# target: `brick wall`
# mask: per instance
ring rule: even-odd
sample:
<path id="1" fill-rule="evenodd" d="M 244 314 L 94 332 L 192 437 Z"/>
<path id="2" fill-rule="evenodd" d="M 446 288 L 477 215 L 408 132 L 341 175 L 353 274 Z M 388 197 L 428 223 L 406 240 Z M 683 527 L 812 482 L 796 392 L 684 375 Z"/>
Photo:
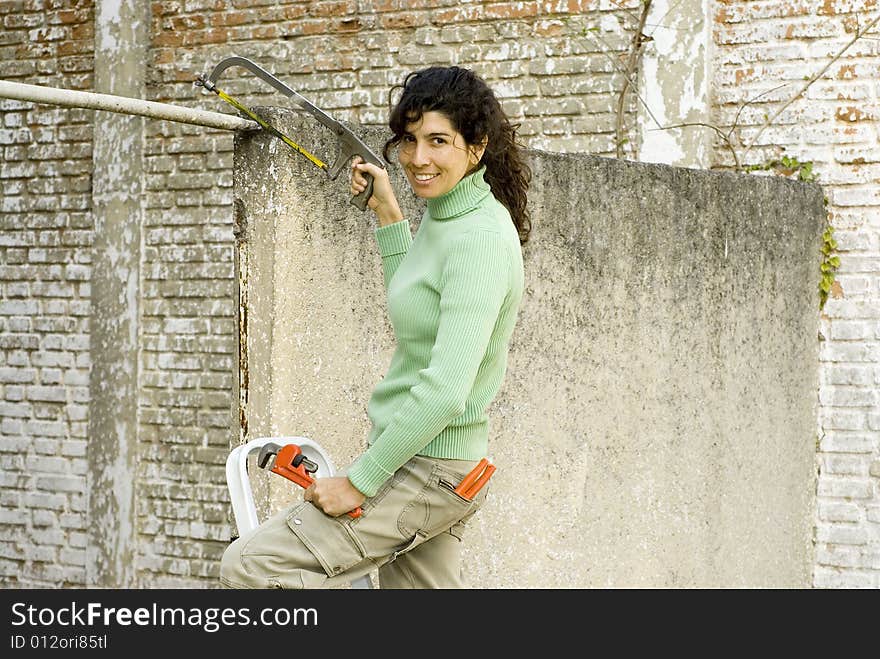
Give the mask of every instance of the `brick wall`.
<path id="1" fill-rule="evenodd" d="M 814 163 L 813 170 L 827 194 L 829 215 L 839 246 L 841 264 L 835 285 L 822 314 L 817 467 L 819 471 L 814 583 L 818 587 L 880 587 L 880 368 L 880 172 L 880 150 L 878 144 L 880 82 L 880 44 L 876 28 L 865 38 L 857 40 L 800 99 L 794 102 L 760 138 L 759 147 L 747 157 L 750 164 L 785 155 Z M 786 86 L 751 103 L 739 118 L 744 141 L 750 144 L 760 124 L 793 96 L 866 26 L 879 15 L 876 0 L 836 1 L 821 2 L 718 2 L 714 8 L 716 53 L 714 66 L 715 124 L 730 124 L 744 102 L 787 82 Z M 730 164 L 728 155 L 718 144 L 718 166 Z"/>
<path id="2" fill-rule="evenodd" d="M 90 195 L 92 111 L 68 110 L 0 99 L 0 316 L 0 569 L 0 584 L 30 586 L 75 586 L 84 584 L 86 453 L 89 361 Z M 32 1 L 0 1 L 0 79 L 86 90 L 92 86 L 93 15 L 90 4 Z"/>
<path id="3" fill-rule="evenodd" d="M 638 2 L 559 0 L 540 2 L 460 2 L 451 0 L 283 2 L 240 0 L 153 1 L 147 79 L 148 99 L 229 112 L 215 96 L 203 96 L 191 82 L 225 56 L 239 54 L 253 59 L 340 119 L 368 124 L 384 123 L 388 91 L 406 72 L 431 64 L 457 63 L 476 69 L 495 87 L 529 147 L 613 155 L 618 56 L 624 52 Z M 19 587 L 83 584 L 86 431 L 88 418 L 91 128 L 94 112 L 0 100 L 0 523 L 0 584 Z M 232 134 L 150 119 L 146 124 L 142 275 L 138 497 L 139 583 L 143 586 L 215 586 L 217 560 L 231 532 L 222 464 L 237 431 L 232 424 L 233 315 Z M 763 138 L 802 160 L 812 160 L 828 195 L 844 263 L 823 317 L 822 364 L 816 586 L 880 586 L 877 391 L 880 380 L 880 310 L 877 114 L 878 39 L 859 40 Z M 740 102 L 785 81 L 798 88 L 805 73 L 817 70 L 878 12 L 874 0 L 815 2 L 713 2 L 715 33 L 713 90 L 715 123 L 731 122 Z M 94 3 L 71 0 L 0 0 L 0 78 L 73 89 L 92 88 Z M 283 99 L 244 71 L 231 70 L 223 77 L 226 89 L 251 105 L 282 103 Z M 741 115 L 741 124 L 754 127 L 787 97 L 788 88 L 765 96 Z M 715 167 L 730 166 L 723 149 L 717 144 Z M 633 125 L 636 106 L 631 100 L 625 117 Z M 755 161 L 770 154 L 762 149 L 750 154 Z"/>

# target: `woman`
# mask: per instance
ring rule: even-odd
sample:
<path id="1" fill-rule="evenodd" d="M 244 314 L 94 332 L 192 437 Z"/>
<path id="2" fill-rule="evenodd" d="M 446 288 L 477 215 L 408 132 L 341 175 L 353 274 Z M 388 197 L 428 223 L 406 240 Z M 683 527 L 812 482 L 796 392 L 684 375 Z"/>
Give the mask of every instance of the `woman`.
<path id="1" fill-rule="evenodd" d="M 390 317 L 397 343 L 387 374 L 374 390 L 367 408 L 372 425 L 365 452 L 341 476 L 319 479 L 304 493 L 305 502 L 280 513 L 229 546 L 221 564 L 221 582 L 228 587 L 324 588 L 362 576 L 378 566 L 380 588 L 461 588 L 460 543 L 465 522 L 484 504 L 487 486 L 468 499 L 453 491 L 487 454 L 489 432 L 486 411 L 503 382 L 509 346 L 523 292 L 522 246 L 531 230 L 525 197 L 531 174 L 510 123 L 491 89 L 471 71 L 457 67 L 433 67 L 408 75 L 388 123 L 393 136 L 385 145 L 384 158 L 394 149 L 413 192 L 428 203 L 414 240 L 401 212 L 386 171 L 357 159 L 352 164 L 351 193 L 360 194 L 366 187 L 365 173 L 373 176 L 373 191 L 368 203 L 380 224 L 375 233 L 382 259 Z M 363 514 L 355 518 L 345 514 L 360 506 Z"/>

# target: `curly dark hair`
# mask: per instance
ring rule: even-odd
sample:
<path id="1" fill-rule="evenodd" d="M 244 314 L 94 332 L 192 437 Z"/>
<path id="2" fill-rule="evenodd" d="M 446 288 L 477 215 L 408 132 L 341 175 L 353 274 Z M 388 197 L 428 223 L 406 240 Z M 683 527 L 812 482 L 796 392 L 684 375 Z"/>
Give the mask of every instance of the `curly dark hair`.
<path id="1" fill-rule="evenodd" d="M 456 66 L 443 67 L 435 66 L 408 74 L 403 83 L 393 87 L 390 94 L 402 89 L 402 94 L 390 111 L 389 126 L 393 134 L 384 146 L 383 155 L 390 164 L 389 150 L 401 143 L 408 124 L 419 120 L 424 112 L 436 111 L 442 113 L 470 146 L 488 141 L 481 162 L 486 168 L 485 177 L 494 195 L 508 210 L 519 234 L 520 244 L 524 244 L 528 239 L 531 228 L 530 214 L 527 207 L 527 192 L 531 179 L 531 170 L 526 161 L 522 147 L 517 141 L 516 131 L 520 126 L 510 122 L 494 93 L 484 80 L 470 70 Z"/>

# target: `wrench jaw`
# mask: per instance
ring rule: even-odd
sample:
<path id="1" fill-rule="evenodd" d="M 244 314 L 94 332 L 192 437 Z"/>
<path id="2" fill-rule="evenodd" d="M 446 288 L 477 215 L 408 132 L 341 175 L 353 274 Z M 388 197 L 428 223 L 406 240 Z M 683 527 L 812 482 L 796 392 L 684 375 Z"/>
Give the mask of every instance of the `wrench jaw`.
<path id="1" fill-rule="evenodd" d="M 282 453 L 289 457 L 289 465 L 296 470 L 302 465 L 302 470 L 307 474 L 313 474 L 318 471 L 319 465 L 313 461 L 308 459 L 301 451 L 297 452 L 294 450 L 283 450 L 282 447 L 274 443 L 268 443 L 260 450 L 257 460 L 258 466 L 263 469 L 269 468 L 272 471 L 276 471 L 276 467 L 279 469 L 289 466 L 286 464 L 277 464 L 279 454 Z M 270 459 L 272 462 L 270 466 Z"/>
<path id="2" fill-rule="evenodd" d="M 258 455 L 257 462 L 258 466 L 263 469 L 268 468 L 273 471 L 275 459 L 281 448 L 278 444 L 272 443 L 268 443 L 262 447 Z M 272 460 L 271 466 L 269 466 L 269 461 Z"/>
<path id="3" fill-rule="evenodd" d="M 272 472 L 283 476 L 304 488 L 308 488 L 314 481 L 311 474 L 317 471 L 318 465 L 304 456 L 300 447 L 295 444 L 289 444 L 282 446 L 272 443 L 268 443 L 262 448 L 258 457 L 258 463 L 261 468 L 269 468 Z"/>

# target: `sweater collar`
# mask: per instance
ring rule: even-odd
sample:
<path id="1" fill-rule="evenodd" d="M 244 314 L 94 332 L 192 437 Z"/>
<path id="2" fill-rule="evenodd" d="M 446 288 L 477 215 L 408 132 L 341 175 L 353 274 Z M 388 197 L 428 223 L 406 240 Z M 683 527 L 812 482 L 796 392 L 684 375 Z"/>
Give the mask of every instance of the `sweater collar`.
<path id="1" fill-rule="evenodd" d="M 461 215 L 475 208 L 491 191 L 490 185 L 484 180 L 485 166 L 482 166 L 476 171 L 460 180 L 453 189 L 442 195 L 428 200 L 428 210 L 432 218 L 439 220 L 450 219 Z"/>

